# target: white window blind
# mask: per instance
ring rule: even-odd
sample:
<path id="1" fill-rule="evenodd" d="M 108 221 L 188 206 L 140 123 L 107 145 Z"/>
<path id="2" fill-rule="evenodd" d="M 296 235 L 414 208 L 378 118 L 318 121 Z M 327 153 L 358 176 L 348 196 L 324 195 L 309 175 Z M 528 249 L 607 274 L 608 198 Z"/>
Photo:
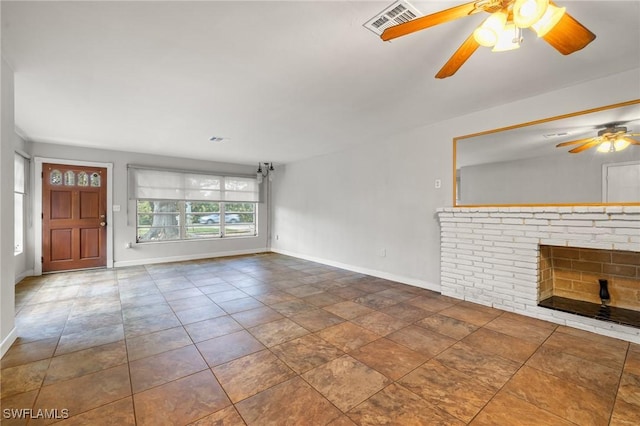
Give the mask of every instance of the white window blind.
<path id="1" fill-rule="evenodd" d="M 223 176 L 182 171 L 159 170 L 131 167 L 129 169 L 130 199 L 168 200 L 213 201 L 254 202 L 259 202 L 259 185 L 256 178 L 229 176 Z"/>
<path id="2" fill-rule="evenodd" d="M 22 194 L 26 194 L 26 184 L 25 180 L 26 172 L 26 159 L 22 156 L 16 153 L 14 156 L 14 192 Z"/>

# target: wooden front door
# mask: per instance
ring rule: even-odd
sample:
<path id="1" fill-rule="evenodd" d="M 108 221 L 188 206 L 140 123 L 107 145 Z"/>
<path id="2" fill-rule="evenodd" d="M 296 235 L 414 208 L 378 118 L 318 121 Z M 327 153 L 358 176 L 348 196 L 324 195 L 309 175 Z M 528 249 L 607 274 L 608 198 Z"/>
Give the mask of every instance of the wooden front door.
<path id="1" fill-rule="evenodd" d="M 106 267 L 106 196 L 107 170 L 103 168 L 44 163 L 42 177 L 43 200 L 42 225 L 43 232 L 42 271 L 46 272 L 100 267 Z"/>

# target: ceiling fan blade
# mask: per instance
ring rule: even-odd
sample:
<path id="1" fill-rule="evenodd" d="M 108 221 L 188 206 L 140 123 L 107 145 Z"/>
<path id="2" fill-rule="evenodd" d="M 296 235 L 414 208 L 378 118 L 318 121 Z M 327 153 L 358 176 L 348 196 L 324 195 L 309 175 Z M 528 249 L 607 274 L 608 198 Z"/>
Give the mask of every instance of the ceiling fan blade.
<path id="1" fill-rule="evenodd" d="M 556 145 L 557 148 L 576 144 L 585 143 L 593 140 L 595 138 L 589 137 L 591 138 L 586 138 L 572 141 L 564 142 Z"/>
<path id="2" fill-rule="evenodd" d="M 389 27 L 385 29 L 381 36 L 382 41 L 386 41 L 447 22 L 467 16 L 471 14 L 475 11 L 483 11 L 476 7 L 476 1 L 457 6 L 412 20 L 404 23 Z"/>
<path id="3" fill-rule="evenodd" d="M 452 56 L 436 75 L 435 78 L 443 79 L 451 76 L 457 72 L 457 71 L 477 49 L 480 46 L 472 34 L 471 34 L 456 51 Z"/>
<path id="4" fill-rule="evenodd" d="M 565 13 L 556 26 L 543 36 L 544 40 L 557 50 L 564 55 L 568 55 L 582 49 L 596 38 L 594 34 L 574 18 L 567 13 Z"/>
<path id="5" fill-rule="evenodd" d="M 573 149 L 568 152 L 572 153 L 579 153 L 592 147 L 599 144 L 601 142 L 597 141 L 591 141 L 579 146 L 579 147 Z"/>

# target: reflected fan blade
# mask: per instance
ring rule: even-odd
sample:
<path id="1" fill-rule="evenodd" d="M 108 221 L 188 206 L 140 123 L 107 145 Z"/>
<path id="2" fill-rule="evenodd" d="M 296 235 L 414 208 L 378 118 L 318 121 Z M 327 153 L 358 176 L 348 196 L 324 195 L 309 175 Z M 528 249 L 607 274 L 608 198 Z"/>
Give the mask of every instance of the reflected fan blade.
<path id="1" fill-rule="evenodd" d="M 592 147 L 599 144 L 601 142 L 597 141 L 590 141 L 592 142 L 588 142 L 580 146 L 569 151 L 571 153 L 579 153 Z"/>
<path id="2" fill-rule="evenodd" d="M 578 144 L 588 142 L 593 140 L 595 138 L 589 137 L 591 138 L 586 138 L 572 141 L 564 142 L 556 145 L 557 148 L 566 146 Z"/>
<path id="3" fill-rule="evenodd" d="M 471 34 L 456 51 L 444 66 L 440 70 L 435 77 L 441 79 L 449 77 L 456 73 L 457 71 L 477 49 L 480 46 L 472 34 Z"/>
<path id="4" fill-rule="evenodd" d="M 556 26 L 543 36 L 544 40 L 557 50 L 564 55 L 568 55 L 583 48 L 596 38 L 594 34 L 566 12 Z"/>
<path id="5" fill-rule="evenodd" d="M 438 12 L 425 16 L 397 25 L 385 29 L 381 36 L 382 41 L 386 41 L 418 31 L 470 15 L 473 11 L 482 11 L 482 9 L 476 9 L 475 1 L 457 6 Z"/>

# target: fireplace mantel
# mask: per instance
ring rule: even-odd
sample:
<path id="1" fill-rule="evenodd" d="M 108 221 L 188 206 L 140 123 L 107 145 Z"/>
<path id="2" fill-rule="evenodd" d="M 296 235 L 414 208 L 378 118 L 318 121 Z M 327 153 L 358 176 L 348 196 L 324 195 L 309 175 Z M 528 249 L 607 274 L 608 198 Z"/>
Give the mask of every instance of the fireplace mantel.
<path id="1" fill-rule="evenodd" d="M 489 207 L 443 208 L 437 212 L 441 227 L 441 292 L 445 295 L 505 310 L 634 342 L 640 344 L 640 329 L 578 316 L 570 313 L 550 310 L 539 306 L 539 246 L 544 245 L 640 252 L 640 206 L 544 206 L 540 207 Z"/>

